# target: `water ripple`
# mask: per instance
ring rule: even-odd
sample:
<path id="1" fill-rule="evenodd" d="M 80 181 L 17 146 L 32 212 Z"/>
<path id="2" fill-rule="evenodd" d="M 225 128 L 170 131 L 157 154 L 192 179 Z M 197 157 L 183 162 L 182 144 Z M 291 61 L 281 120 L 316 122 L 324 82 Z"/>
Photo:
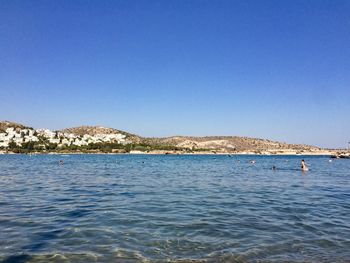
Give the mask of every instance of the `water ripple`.
<path id="1" fill-rule="evenodd" d="M 0 161 L 0 262 L 204 262 L 350 262 L 350 162 L 346 160 L 336 160 L 329 164 L 327 157 L 304 157 L 312 168 L 307 174 L 298 170 L 300 157 L 266 156 L 255 156 L 256 164 L 251 166 L 248 156 L 166 156 L 122 155 L 73 155 L 68 157 L 48 155 L 29 156 L 21 155 L 2 155 Z M 58 165 L 58 160 L 65 158 L 65 165 Z M 278 170 L 270 169 L 274 164 Z"/>

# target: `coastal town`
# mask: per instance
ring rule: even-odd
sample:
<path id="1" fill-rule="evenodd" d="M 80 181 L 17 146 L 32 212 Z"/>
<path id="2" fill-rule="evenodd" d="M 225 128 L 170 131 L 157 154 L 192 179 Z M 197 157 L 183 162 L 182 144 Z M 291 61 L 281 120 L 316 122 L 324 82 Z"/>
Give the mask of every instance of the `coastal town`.
<path id="1" fill-rule="evenodd" d="M 45 149 L 47 144 L 53 144 L 60 148 L 68 146 L 86 146 L 90 144 L 106 143 L 111 143 L 126 144 L 131 142 L 126 139 L 126 135 L 118 133 L 89 135 L 89 134 L 80 135 L 58 131 L 52 131 L 48 129 L 39 129 L 15 127 L 7 127 L 4 131 L 0 133 L 0 148 L 6 149 L 12 146 L 16 146 L 20 147 L 27 143 L 37 143 L 38 147 Z"/>

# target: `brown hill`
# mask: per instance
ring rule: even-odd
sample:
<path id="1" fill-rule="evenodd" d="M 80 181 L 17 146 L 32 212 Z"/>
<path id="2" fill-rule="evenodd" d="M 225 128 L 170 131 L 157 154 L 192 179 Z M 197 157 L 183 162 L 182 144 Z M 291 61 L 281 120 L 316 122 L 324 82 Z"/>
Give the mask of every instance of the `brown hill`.
<path id="1" fill-rule="evenodd" d="M 85 134 L 93 136 L 99 134 L 115 134 L 117 133 L 126 135 L 126 138 L 136 143 L 140 141 L 140 137 L 134 134 L 112 128 L 110 128 L 99 126 L 78 126 L 80 127 L 65 128 L 67 129 L 60 130 L 60 132 L 69 133 L 81 136 L 85 135 Z"/>
<path id="2" fill-rule="evenodd" d="M 173 145 L 178 147 L 198 149 L 209 149 L 217 151 L 229 152 L 244 151 L 251 151 L 262 152 L 271 150 L 282 151 L 287 151 L 287 150 L 299 152 L 304 151 L 316 151 L 321 149 L 313 146 L 298 144 L 290 144 L 284 143 L 263 139 L 251 138 L 247 137 L 229 136 L 214 136 L 198 137 L 176 136 L 173 137 L 161 138 L 144 138 L 143 141 L 144 143 L 165 145 Z"/>
<path id="3" fill-rule="evenodd" d="M 0 132 L 3 132 L 8 128 L 23 129 L 28 128 L 32 129 L 32 128 L 15 122 L 8 121 L 4 120 L 6 121 L 0 121 Z"/>

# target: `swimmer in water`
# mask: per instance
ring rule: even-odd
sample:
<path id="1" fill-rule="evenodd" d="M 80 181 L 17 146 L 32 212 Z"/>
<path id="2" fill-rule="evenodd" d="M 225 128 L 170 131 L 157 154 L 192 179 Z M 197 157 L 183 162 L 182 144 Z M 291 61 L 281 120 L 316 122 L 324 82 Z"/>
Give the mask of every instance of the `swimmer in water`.
<path id="1" fill-rule="evenodd" d="M 303 158 L 301 162 L 301 167 L 302 171 L 308 171 L 309 170 Z"/>
<path id="2" fill-rule="evenodd" d="M 255 160 L 251 160 L 250 162 L 251 164 L 255 164 L 257 162 Z"/>
<path id="3" fill-rule="evenodd" d="M 276 170 L 276 166 L 272 166 L 272 170 Z"/>
<path id="4" fill-rule="evenodd" d="M 59 163 L 61 165 L 63 165 L 64 164 L 63 160 L 60 160 Z"/>

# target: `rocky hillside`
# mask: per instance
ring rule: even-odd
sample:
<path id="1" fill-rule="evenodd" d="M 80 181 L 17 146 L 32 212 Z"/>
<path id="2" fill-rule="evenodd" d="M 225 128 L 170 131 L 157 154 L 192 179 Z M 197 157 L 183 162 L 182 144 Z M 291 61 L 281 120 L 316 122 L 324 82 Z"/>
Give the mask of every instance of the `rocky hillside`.
<path id="1" fill-rule="evenodd" d="M 67 129 L 60 130 L 60 132 L 65 133 L 74 134 L 80 136 L 88 135 L 93 136 L 100 134 L 121 134 L 126 135 L 127 138 L 133 142 L 137 143 L 140 142 L 141 138 L 140 136 L 123 131 L 112 128 L 108 128 L 100 126 L 78 126 L 80 127 L 65 128 Z"/>
<path id="2" fill-rule="evenodd" d="M 2 132 L 6 131 L 7 128 L 21 129 L 30 128 L 26 126 L 15 122 L 5 121 L 0 121 L 0 132 Z"/>
<path id="3" fill-rule="evenodd" d="M 292 151 L 300 152 L 305 151 L 317 151 L 321 149 L 313 146 L 297 144 L 290 144 L 272 141 L 270 140 L 253 138 L 233 136 L 218 136 L 196 137 L 178 136 L 173 137 L 161 138 L 146 138 L 143 140 L 149 144 L 160 144 L 173 145 L 177 147 L 183 148 L 196 149 L 207 149 L 224 152 L 240 152 L 244 151 L 251 152 L 258 152 L 262 153 L 265 151 L 271 151 L 271 150 L 283 152 Z"/>

